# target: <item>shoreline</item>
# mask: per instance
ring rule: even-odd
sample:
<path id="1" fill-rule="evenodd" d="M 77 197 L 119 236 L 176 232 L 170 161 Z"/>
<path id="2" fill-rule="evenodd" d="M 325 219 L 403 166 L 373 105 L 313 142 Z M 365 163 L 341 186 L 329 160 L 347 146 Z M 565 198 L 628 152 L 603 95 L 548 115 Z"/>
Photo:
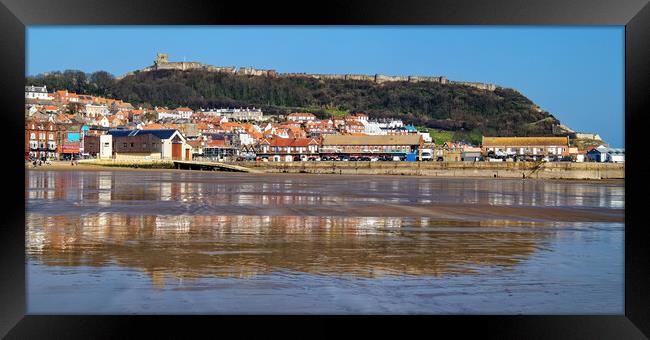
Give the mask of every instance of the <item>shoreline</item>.
<path id="1" fill-rule="evenodd" d="M 288 175 L 299 176 L 310 176 L 317 175 L 330 177 L 367 177 L 371 176 L 374 178 L 378 177 L 393 178 L 399 177 L 430 178 L 453 179 L 453 178 L 464 179 L 519 180 L 571 182 L 586 183 L 624 183 L 625 178 L 605 178 L 601 179 L 591 178 L 586 179 L 576 178 L 540 178 L 530 177 L 526 178 L 500 177 L 449 175 L 403 174 L 397 173 L 370 174 L 364 173 L 329 173 L 268 171 L 260 173 L 244 173 L 221 171 L 207 171 L 171 168 L 153 168 L 122 165 L 104 165 L 84 163 L 83 162 L 73 166 L 68 162 L 56 162 L 50 165 L 45 165 L 34 168 L 30 166 L 25 166 L 25 171 L 133 171 L 140 172 L 144 171 L 191 172 L 227 174 L 250 175 L 250 176 L 263 175 L 284 176 Z"/>

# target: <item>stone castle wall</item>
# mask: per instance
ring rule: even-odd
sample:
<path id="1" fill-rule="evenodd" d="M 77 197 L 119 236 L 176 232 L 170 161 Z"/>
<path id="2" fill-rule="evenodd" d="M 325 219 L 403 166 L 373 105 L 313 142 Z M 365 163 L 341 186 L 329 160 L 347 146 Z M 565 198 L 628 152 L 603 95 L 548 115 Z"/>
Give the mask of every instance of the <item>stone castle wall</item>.
<path id="1" fill-rule="evenodd" d="M 283 77 L 292 78 L 301 78 L 325 80 L 347 80 L 368 81 L 380 84 L 390 82 L 431 82 L 443 84 L 452 84 L 472 87 L 484 90 L 493 91 L 498 87 L 494 84 L 473 82 L 451 81 L 442 76 L 388 76 L 380 74 L 371 75 L 355 74 L 319 74 L 297 73 L 279 73 L 274 70 L 257 69 L 252 67 L 241 67 L 238 69 L 232 66 L 226 67 L 221 67 L 203 64 L 199 62 L 168 62 L 168 54 L 158 53 L 153 65 L 138 71 L 144 72 L 158 70 L 173 69 L 186 71 L 187 70 L 203 70 L 211 72 L 219 72 L 249 76 Z M 122 77 L 130 75 L 134 72 L 129 72 Z"/>

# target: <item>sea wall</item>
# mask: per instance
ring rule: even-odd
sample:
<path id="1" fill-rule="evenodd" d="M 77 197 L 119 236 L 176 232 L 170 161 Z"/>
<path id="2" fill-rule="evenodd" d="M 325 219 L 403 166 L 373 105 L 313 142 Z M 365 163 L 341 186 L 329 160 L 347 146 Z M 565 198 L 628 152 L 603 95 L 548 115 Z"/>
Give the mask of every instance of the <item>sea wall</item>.
<path id="1" fill-rule="evenodd" d="M 131 159 L 123 159 L 119 160 L 113 159 L 88 159 L 79 161 L 79 164 L 85 165 L 89 165 L 110 167 L 133 168 L 160 169 L 174 169 L 174 165 L 173 161 L 169 160 L 153 160 Z"/>
<path id="2" fill-rule="evenodd" d="M 540 165 L 532 162 L 501 162 L 497 163 L 489 162 L 238 162 L 234 164 L 273 173 L 297 173 L 330 174 L 390 175 L 431 176 L 442 177 L 471 177 L 494 178 L 528 178 L 551 179 L 587 179 L 591 180 L 608 179 L 624 179 L 625 175 L 624 164 L 598 163 L 544 163 Z"/>

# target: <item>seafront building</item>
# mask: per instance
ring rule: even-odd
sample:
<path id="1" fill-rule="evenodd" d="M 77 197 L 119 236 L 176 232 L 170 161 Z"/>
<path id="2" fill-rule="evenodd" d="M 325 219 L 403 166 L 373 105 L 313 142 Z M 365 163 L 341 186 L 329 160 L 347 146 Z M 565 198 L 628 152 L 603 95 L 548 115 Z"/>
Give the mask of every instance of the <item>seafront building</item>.
<path id="1" fill-rule="evenodd" d="M 516 155 L 521 156 L 540 156 L 542 157 L 551 155 L 560 156 L 567 156 L 569 153 L 569 137 L 488 137 L 484 136 L 482 139 L 482 150 L 484 154 L 491 152 L 497 155 L 510 156 Z"/>
<path id="2" fill-rule="evenodd" d="M 363 135 L 356 136 L 350 135 L 327 135 L 323 136 L 321 146 L 321 154 L 328 156 L 337 156 L 341 155 L 350 156 L 363 156 L 367 155 L 384 156 L 398 156 L 405 157 L 410 154 L 417 155 L 422 148 L 423 144 L 422 137 L 418 134 L 412 134 L 408 135 L 383 136 Z"/>
<path id="3" fill-rule="evenodd" d="M 125 130 L 118 129 L 114 130 L 109 130 L 108 134 L 112 136 L 113 152 L 113 158 L 117 160 L 139 160 L 143 159 L 160 160 L 191 160 L 192 156 L 192 149 L 191 145 L 187 143 L 185 138 L 178 130 L 172 129 L 148 130 Z"/>

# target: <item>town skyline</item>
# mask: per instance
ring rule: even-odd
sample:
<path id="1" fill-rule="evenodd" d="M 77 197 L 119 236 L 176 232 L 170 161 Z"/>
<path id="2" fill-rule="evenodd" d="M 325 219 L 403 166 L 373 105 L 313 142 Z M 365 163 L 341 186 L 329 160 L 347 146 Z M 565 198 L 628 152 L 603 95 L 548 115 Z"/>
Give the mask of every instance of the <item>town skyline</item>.
<path id="1" fill-rule="evenodd" d="M 516 89 L 576 131 L 598 133 L 613 146 L 624 147 L 623 72 L 623 29 L 618 27 L 558 28 L 441 27 L 391 28 L 384 27 L 288 28 L 249 27 L 241 28 L 185 28 L 74 27 L 43 27 L 28 27 L 27 75 L 72 69 L 88 72 L 104 70 L 116 76 L 151 65 L 156 52 L 168 53 L 173 61 L 194 61 L 210 65 L 273 69 L 279 72 L 378 74 L 393 76 L 421 75 L 446 77 L 451 80 L 489 83 Z M 101 54 L 96 51 L 83 51 L 74 55 L 44 52 L 61 49 L 55 45 L 67 34 L 93 37 L 104 41 L 109 38 L 124 44 L 125 48 Z M 229 46 L 225 52 L 207 41 Z M 523 36 L 536 37 L 535 41 L 521 41 Z M 440 48 L 424 43 L 434 41 Z M 344 53 L 333 53 L 333 48 Z M 390 49 L 391 44 L 397 44 L 396 48 Z"/>

